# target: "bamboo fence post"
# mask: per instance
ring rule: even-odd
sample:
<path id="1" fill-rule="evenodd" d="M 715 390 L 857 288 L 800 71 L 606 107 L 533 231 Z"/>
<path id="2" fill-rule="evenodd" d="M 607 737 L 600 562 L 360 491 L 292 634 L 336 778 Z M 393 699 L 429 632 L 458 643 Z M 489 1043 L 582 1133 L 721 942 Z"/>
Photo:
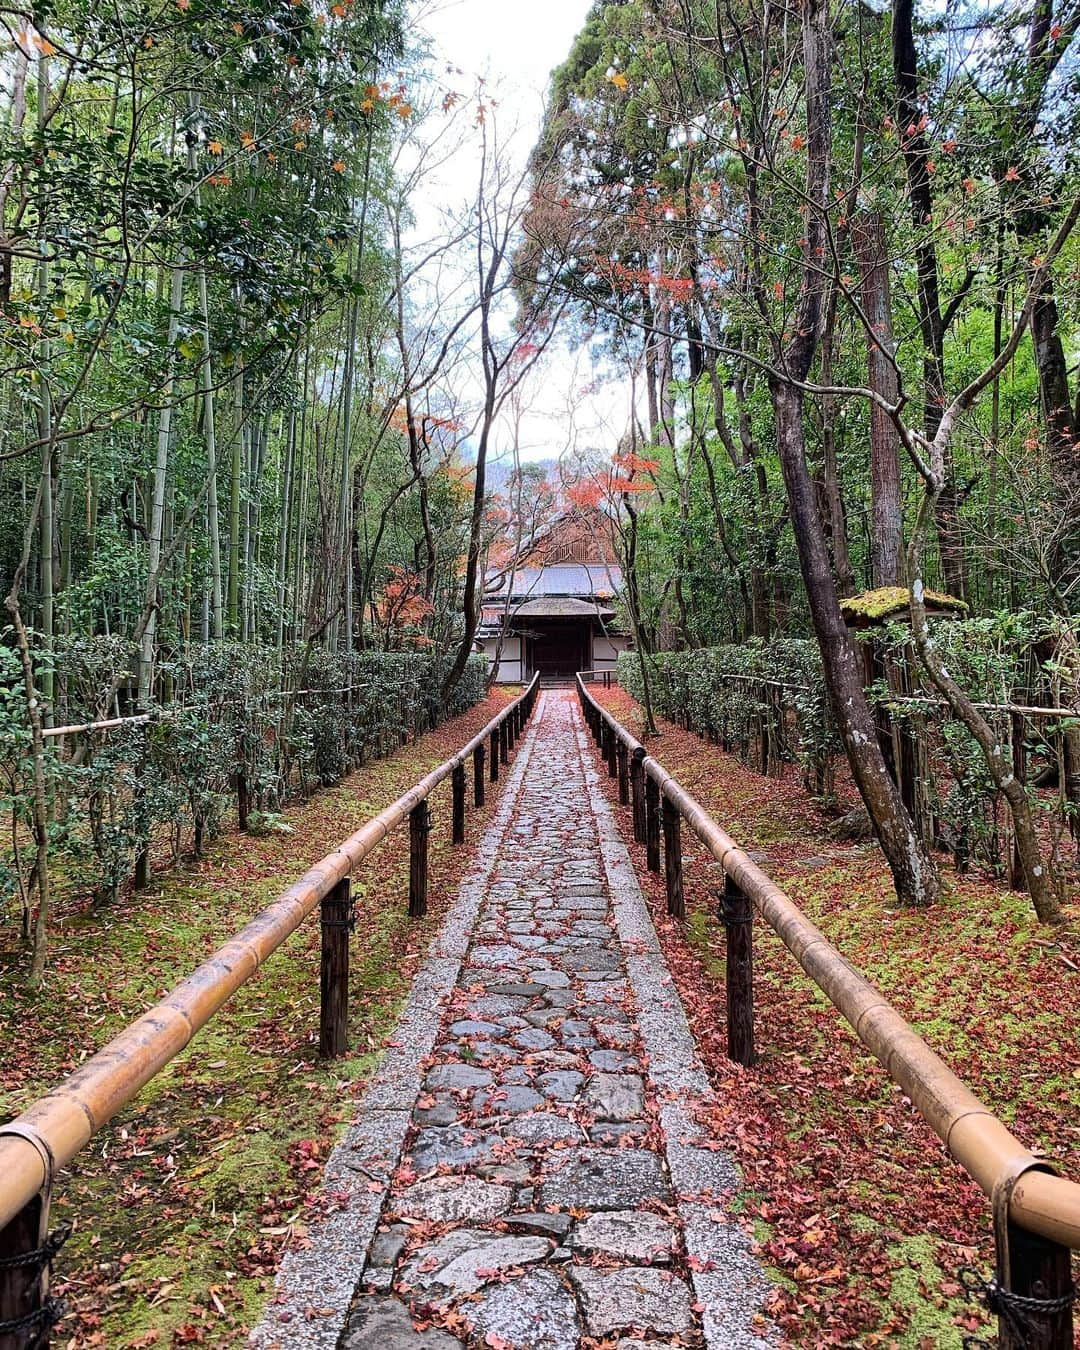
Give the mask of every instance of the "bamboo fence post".
<path id="1" fill-rule="evenodd" d="M 659 789 L 655 779 L 648 775 L 645 784 L 647 868 L 653 872 L 660 872 L 660 806 Z"/>
<path id="2" fill-rule="evenodd" d="M 752 932 L 753 909 L 749 899 L 730 875 L 726 875 L 721 898 L 721 916 L 726 935 L 726 980 L 728 1057 L 741 1065 L 750 1066 L 755 1060 L 754 1036 L 753 963 Z"/>
<path id="3" fill-rule="evenodd" d="M 319 1053 L 322 1058 L 336 1058 L 346 1053 L 349 980 L 349 935 L 354 926 L 350 881 L 346 876 L 321 899 L 320 1023 Z"/>
<path id="4" fill-rule="evenodd" d="M 485 805 L 485 765 L 486 747 L 482 740 L 473 751 L 473 784 L 474 806 L 479 809 Z"/>
<path id="5" fill-rule="evenodd" d="M 409 915 L 413 918 L 424 918 L 427 912 L 428 855 L 428 836 L 431 826 L 429 806 L 425 798 L 410 813 L 410 872 Z"/>
<path id="6" fill-rule="evenodd" d="M 490 781 L 497 782 L 499 778 L 500 733 L 497 727 L 492 730 L 490 737 L 489 768 Z"/>
<path id="7" fill-rule="evenodd" d="M 452 842 L 456 845 L 464 842 L 465 836 L 466 787 L 464 762 L 454 766 L 452 773 Z"/>
<path id="8" fill-rule="evenodd" d="M 620 804 L 626 806 L 630 801 L 629 778 L 629 759 L 627 747 L 623 741 L 619 739 L 617 745 L 618 791 L 618 799 Z"/>
<path id="9" fill-rule="evenodd" d="M 668 798 L 664 796 L 662 806 L 665 876 L 668 914 L 681 919 L 685 917 L 681 840 L 681 812 Z"/>
<path id="10" fill-rule="evenodd" d="M 631 778 L 633 829 L 634 841 L 643 845 L 646 841 L 645 773 L 644 768 L 645 749 L 638 745 L 631 756 Z"/>

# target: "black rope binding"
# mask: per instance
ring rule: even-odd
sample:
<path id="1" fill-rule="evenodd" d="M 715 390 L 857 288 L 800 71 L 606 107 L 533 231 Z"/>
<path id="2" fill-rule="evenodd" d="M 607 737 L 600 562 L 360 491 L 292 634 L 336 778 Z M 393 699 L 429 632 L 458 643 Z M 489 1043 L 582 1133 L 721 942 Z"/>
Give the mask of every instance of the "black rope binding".
<path id="1" fill-rule="evenodd" d="M 14 1319 L 0 1321 L 0 1337 L 27 1335 L 28 1350 L 34 1350 L 48 1344 L 48 1334 L 65 1314 L 65 1301 L 49 1295 L 40 1307 Z M 32 1269 L 37 1278 L 46 1270 L 51 1272 L 54 1259 L 72 1233 L 72 1224 L 63 1223 L 47 1236 L 40 1247 L 15 1256 L 0 1258 L 0 1271 Z"/>
<path id="2" fill-rule="evenodd" d="M 42 1307 L 15 1319 L 0 1322 L 0 1336 L 8 1336 L 20 1333 L 37 1331 L 38 1335 L 32 1345 L 42 1345 L 42 1334 L 52 1328 L 64 1315 L 65 1305 L 62 1300 L 49 1296 Z"/>
<path id="3" fill-rule="evenodd" d="M 0 1270 L 8 1270 L 34 1266 L 40 1271 L 47 1265 L 51 1266 L 53 1259 L 71 1235 L 72 1225 L 67 1223 L 58 1226 L 45 1240 L 41 1246 L 16 1256 L 0 1258 Z"/>
<path id="4" fill-rule="evenodd" d="M 959 1281 L 969 1296 L 981 1300 L 989 1311 L 1003 1320 L 1022 1344 L 1028 1345 L 1031 1317 L 1051 1317 L 1068 1311 L 1080 1297 L 1080 1288 L 1073 1282 L 1065 1293 L 1051 1298 L 1041 1298 L 1017 1294 L 1005 1288 L 995 1275 L 987 1280 L 973 1267 L 963 1267 L 958 1272 Z"/>

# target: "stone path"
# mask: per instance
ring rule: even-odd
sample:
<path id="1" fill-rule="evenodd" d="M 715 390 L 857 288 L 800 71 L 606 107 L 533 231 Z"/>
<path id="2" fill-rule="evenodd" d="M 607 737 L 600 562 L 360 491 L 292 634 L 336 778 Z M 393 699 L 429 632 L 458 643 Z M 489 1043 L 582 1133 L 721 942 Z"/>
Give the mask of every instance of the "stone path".
<path id="1" fill-rule="evenodd" d="M 311 1247 L 286 1259 L 275 1304 L 252 1338 L 256 1345 L 435 1350 L 471 1345 L 503 1350 L 567 1350 L 598 1344 L 632 1350 L 677 1345 L 719 1347 L 760 1346 L 773 1339 L 759 1309 L 767 1287 L 742 1231 L 726 1212 L 739 1179 L 728 1156 L 701 1134 L 694 1108 L 708 1102 L 709 1090 L 623 844 L 600 786 L 576 699 L 562 692 L 543 695 L 483 844 L 476 875 L 465 884 L 352 1131 L 330 1161 L 328 1186 L 343 1184 L 341 1211 L 314 1233 Z"/>

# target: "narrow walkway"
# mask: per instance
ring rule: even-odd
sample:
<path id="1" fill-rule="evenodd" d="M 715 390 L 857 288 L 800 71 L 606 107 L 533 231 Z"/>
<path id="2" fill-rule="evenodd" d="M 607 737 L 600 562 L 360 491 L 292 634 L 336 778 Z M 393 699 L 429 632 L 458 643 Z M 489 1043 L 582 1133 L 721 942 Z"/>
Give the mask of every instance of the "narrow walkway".
<path id="1" fill-rule="evenodd" d="M 395 1042 L 367 1096 L 356 1127 L 332 1158 L 328 1186 L 344 1183 L 340 1212 L 313 1232 L 310 1250 L 291 1254 L 282 1270 L 277 1301 L 252 1339 L 257 1345 L 437 1350 L 475 1344 L 501 1350 L 572 1350 L 598 1341 L 627 1350 L 676 1345 L 730 1347 L 768 1343 L 768 1329 L 758 1310 L 767 1286 L 727 1205 L 739 1181 L 728 1156 L 701 1132 L 710 1093 L 625 849 L 597 778 L 577 702 L 569 692 L 544 693 L 481 851 L 477 874 L 466 883 L 402 1019 Z M 342 1335 L 343 1304 L 360 1277 Z"/>

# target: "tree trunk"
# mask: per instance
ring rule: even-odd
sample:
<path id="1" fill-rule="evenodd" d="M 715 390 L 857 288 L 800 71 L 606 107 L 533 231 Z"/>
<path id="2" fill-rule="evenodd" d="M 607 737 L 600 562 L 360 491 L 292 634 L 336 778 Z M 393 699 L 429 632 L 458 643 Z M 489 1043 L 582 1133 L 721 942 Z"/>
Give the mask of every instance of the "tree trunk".
<path id="1" fill-rule="evenodd" d="M 931 187 L 929 146 L 923 133 L 923 111 L 919 94 L 917 57 L 913 28 L 913 0 L 894 0 L 892 30 L 893 69 L 897 92 L 898 121 L 908 180 L 910 208 L 915 237 L 919 325 L 923 343 L 925 396 L 924 433 L 929 441 L 934 439 L 944 411 L 945 372 L 944 351 L 945 322 L 941 306 L 938 259 L 933 228 L 933 199 Z M 944 482 L 935 499 L 935 517 L 944 585 L 949 593 L 960 599 L 966 598 L 965 568 L 959 518 L 959 500 L 950 450 L 946 451 Z"/>
<path id="2" fill-rule="evenodd" d="M 886 240 L 883 219 L 877 211 L 858 215 L 852 223 L 852 243 L 859 271 L 861 302 L 867 325 L 868 386 L 893 405 L 897 399 L 897 374 L 890 357 L 894 350 Z M 897 586 L 901 580 L 902 517 L 899 440 L 895 425 L 877 403 L 870 404 L 871 515 L 872 519 L 871 551 L 872 586 Z"/>
<path id="3" fill-rule="evenodd" d="M 778 378 L 772 385 L 779 449 L 801 569 L 834 715 L 856 783 L 893 876 L 898 897 L 906 904 L 925 905 L 937 898 L 938 881 L 934 865 L 918 836 L 888 770 L 877 739 L 876 725 L 863 688 L 861 663 L 842 618 L 811 478 L 806 466 L 802 392 Z"/>
<path id="4" fill-rule="evenodd" d="M 181 257 L 172 268 L 169 293 L 169 315 L 166 338 L 167 373 L 162 393 L 163 405 L 159 414 L 157 448 L 153 480 L 148 549 L 145 611 L 148 615 L 141 638 L 138 680 L 138 707 L 146 710 L 152 697 L 160 563 L 164 546 L 169 455 L 172 436 L 175 354 L 183 295 L 184 265 Z"/>
<path id="5" fill-rule="evenodd" d="M 954 681 L 938 657 L 929 629 L 924 603 L 921 558 L 925 520 L 933 508 L 933 491 L 927 488 L 908 550 L 908 569 L 912 578 L 911 609 L 913 637 L 920 660 L 933 685 L 948 703 L 953 714 L 966 728 L 979 746 L 995 787 L 1004 795 L 1012 815 L 1015 844 L 1034 909 L 1041 922 L 1055 924 L 1064 922 L 1052 869 L 1043 862 L 1027 791 L 1014 772 L 1011 756 L 964 690 Z"/>
<path id="6" fill-rule="evenodd" d="M 807 464 L 803 418 L 803 393 L 794 381 L 805 381 L 814 357 L 822 316 L 825 280 L 819 260 L 826 254 L 826 224 L 832 203 L 830 165 L 831 141 L 830 37 L 827 0 L 803 0 L 802 17 L 808 144 L 806 195 L 808 211 L 800 293 L 790 341 L 780 354 L 782 369 L 770 377 L 779 451 L 799 560 L 832 707 L 854 778 L 894 878 L 898 899 L 910 905 L 928 904 L 937 897 L 939 885 L 933 862 L 918 836 L 887 768 L 877 739 L 875 723 L 862 685 L 862 666 L 842 618 L 814 488 Z"/>

